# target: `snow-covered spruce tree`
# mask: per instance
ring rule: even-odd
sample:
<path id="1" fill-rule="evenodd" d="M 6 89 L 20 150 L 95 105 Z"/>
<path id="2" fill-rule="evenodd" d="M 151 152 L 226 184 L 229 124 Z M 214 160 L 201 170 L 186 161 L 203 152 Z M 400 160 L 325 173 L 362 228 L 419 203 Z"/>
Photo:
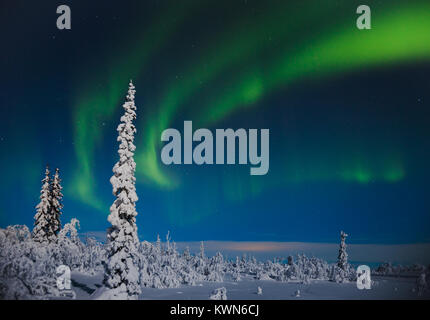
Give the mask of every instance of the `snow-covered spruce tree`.
<path id="1" fill-rule="evenodd" d="M 354 268 L 348 264 L 348 256 L 346 251 L 346 247 L 345 240 L 348 235 L 341 230 L 341 240 L 337 264 L 331 266 L 330 270 L 328 271 L 329 279 L 336 282 L 341 283 L 345 282 L 352 281 L 356 278 L 356 274 Z"/>
<path id="2" fill-rule="evenodd" d="M 59 174 L 59 169 L 57 168 L 55 172 L 54 177 L 51 184 L 51 206 L 50 215 L 51 223 L 52 230 L 56 236 L 57 236 L 60 231 L 61 227 L 60 216 L 61 216 L 63 207 L 62 200 L 63 195 L 61 191 L 62 191 L 61 180 Z"/>
<path id="3" fill-rule="evenodd" d="M 347 236 L 348 236 L 345 232 L 341 231 L 341 240 L 338 257 L 338 261 L 337 263 L 338 267 L 345 271 L 346 271 L 348 262 L 348 256 L 346 250 L 346 245 L 345 241 Z"/>
<path id="4" fill-rule="evenodd" d="M 186 246 L 185 250 L 184 250 L 182 255 L 185 260 L 185 262 L 187 262 L 188 263 L 192 258 L 189 246 Z"/>
<path id="5" fill-rule="evenodd" d="M 156 248 L 161 255 L 161 242 L 159 234 L 157 234 L 156 247 Z"/>
<path id="6" fill-rule="evenodd" d="M 130 83 L 126 101 L 123 105 L 125 112 L 117 129 L 119 135 L 117 139 L 120 143 L 118 152 L 119 156 L 119 160 L 115 165 L 113 169 L 114 174 L 110 180 L 113 187 L 113 194 L 117 197 L 110 209 L 110 214 L 107 220 L 113 225 L 108 230 L 107 239 L 108 237 L 107 259 L 109 260 L 105 264 L 105 273 L 104 284 L 110 289 L 108 294 L 102 298 L 111 299 L 136 299 L 141 291 L 140 286 L 139 271 L 138 267 L 139 263 L 139 256 L 138 252 L 139 242 L 137 233 L 136 218 L 137 214 L 135 204 L 138 199 L 135 189 L 135 169 L 136 165 L 133 158 L 135 149 L 134 140 L 134 135 L 136 131 L 133 121 L 136 117 L 136 107 L 134 102 L 135 94 L 135 88 L 131 80 Z"/>
<path id="7" fill-rule="evenodd" d="M 171 254 L 171 250 L 170 241 L 171 240 L 170 235 L 170 231 L 168 231 L 166 237 L 166 252 L 169 256 Z"/>
<path id="8" fill-rule="evenodd" d="M 207 272 L 205 280 L 209 281 L 222 282 L 223 280 L 223 275 L 225 272 L 224 258 L 220 252 L 216 252 L 218 253 L 209 260 L 209 264 L 207 266 Z"/>
<path id="9" fill-rule="evenodd" d="M 231 277 L 233 281 L 240 281 L 241 279 L 241 274 L 240 261 L 238 256 L 236 256 L 236 259 L 233 263 L 233 260 L 230 264 L 230 269 Z"/>
<path id="10" fill-rule="evenodd" d="M 36 207 L 37 211 L 35 216 L 34 229 L 33 227 L 32 237 L 35 242 L 44 243 L 48 243 L 53 241 L 55 237 L 55 234 L 52 227 L 51 210 L 52 199 L 51 186 L 51 181 L 49 168 L 47 165 L 45 172 L 45 176 L 42 182 L 42 186 L 40 194 L 40 202 Z"/>
<path id="11" fill-rule="evenodd" d="M 201 240 L 200 246 L 200 250 L 199 254 L 200 258 L 204 260 L 206 259 L 204 246 L 204 242 L 202 241 Z"/>

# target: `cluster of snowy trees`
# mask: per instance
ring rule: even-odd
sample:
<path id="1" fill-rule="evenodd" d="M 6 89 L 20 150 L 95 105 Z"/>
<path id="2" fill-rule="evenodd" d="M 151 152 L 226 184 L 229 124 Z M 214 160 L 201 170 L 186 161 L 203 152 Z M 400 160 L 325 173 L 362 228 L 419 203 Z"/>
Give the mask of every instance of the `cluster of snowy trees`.
<path id="1" fill-rule="evenodd" d="M 0 229 L 0 299 L 28 299 L 47 298 L 61 295 L 56 285 L 56 268 L 61 265 L 69 266 L 72 270 L 92 274 L 99 273 L 102 269 L 101 262 L 105 259 L 104 246 L 93 239 L 87 239 L 83 244 L 78 235 L 77 228 L 80 224 L 75 218 L 69 223 L 65 224 L 63 228 L 58 234 L 55 242 L 39 242 L 26 226 L 10 226 L 5 229 Z"/>
<path id="2" fill-rule="evenodd" d="M 415 276 L 424 272 L 426 272 L 426 268 L 424 265 L 418 264 L 414 264 L 409 266 L 395 265 L 389 262 L 386 262 L 379 265 L 373 270 L 373 274 L 377 275 L 388 276 L 396 276 L 401 275 L 403 276 L 408 275 Z"/>
<path id="3" fill-rule="evenodd" d="M 35 220 L 33 232 L 33 237 L 34 241 L 42 243 L 50 243 L 56 241 L 61 228 L 60 216 L 62 212 L 63 205 L 62 204 L 62 192 L 61 180 L 59 174 L 59 169 L 57 168 L 53 177 L 50 176 L 49 168 L 47 165 L 45 172 L 45 176 L 42 182 L 42 186 L 40 194 L 40 202 L 36 207 L 37 211 L 35 216 Z"/>
<path id="4" fill-rule="evenodd" d="M 62 188 L 58 168 L 52 178 L 48 167 L 43 180 L 39 203 L 36 208 L 35 223 L 32 233 L 26 226 L 11 226 L 5 229 L 0 229 L 0 299 L 44 298 L 59 295 L 56 285 L 56 268 L 61 265 L 66 265 L 73 271 L 94 274 L 104 272 L 103 286 L 98 293 L 98 299 L 137 299 L 142 287 L 167 288 L 183 285 L 194 285 L 198 282 L 205 281 L 221 282 L 225 280 L 239 281 L 246 276 L 262 280 L 309 282 L 313 279 L 328 280 L 340 282 L 349 281 L 355 279 L 355 270 L 348 264 L 345 240 L 347 235 L 342 232 L 338 263 L 330 264 L 320 259 L 300 255 L 295 258 L 289 257 L 287 262 L 277 260 L 264 262 L 259 262 L 254 258 L 238 257 L 234 260 L 226 260 L 220 252 L 212 257 L 207 257 L 202 242 L 199 254 L 193 256 L 188 249 L 180 253 L 168 234 L 164 244 L 158 238 L 156 243 L 140 242 L 137 235 L 136 217 L 137 213 L 135 204 L 138 200 L 135 185 L 134 136 L 136 129 L 133 122 L 136 118 L 135 88 L 131 80 L 124 105 L 124 113 L 118 126 L 119 158 L 113 169 L 114 174 L 110 179 L 115 200 L 110 209 L 108 220 L 112 225 L 107 232 L 107 243 L 103 244 L 89 237 L 83 241 L 78 235 L 79 220 L 74 219 L 61 228 L 60 217 L 62 210 Z"/>
<path id="5" fill-rule="evenodd" d="M 355 280 L 355 270 L 348 264 L 345 270 L 340 269 L 336 263 L 331 264 L 321 259 L 302 255 L 288 257 L 287 262 L 276 259 L 272 261 L 258 261 L 253 257 L 242 256 L 227 260 L 220 252 L 211 257 L 205 255 L 203 241 L 199 253 L 193 255 L 188 248 L 180 252 L 167 234 L 166 241 L 162 242 L 159 238 L 154 244 L 146 241 L 137 243 L 135 257 L 139 287 L 166 288 L 178 287 L 184 285 L 196 285 L 205 281 L 218 282 L 248 279 L 309 283 L 313 280 L 328 280 L 340 282 Z M 78 235 L 79 220 L 73 219 L 59 232 L 56 242 L 42 244 L 34 240 L 27 226 L 10 226 L 5 229 L 0 229 L 0 299 L 31 299 L 58 297 L 60 293 L 56 286 L 56 268 L 60 265 L 69 266 L 73 272 L 79 272 L 91 275 L 105 273 L 106 263 L 111 256 L 111 244 L 99 242 L 92 238 L 84 238 Z M 99 295 L 101 299 L 112 293 L 112 289 L 107 289 Z M 107 298 L 128 298 L 115 296 Z"/>

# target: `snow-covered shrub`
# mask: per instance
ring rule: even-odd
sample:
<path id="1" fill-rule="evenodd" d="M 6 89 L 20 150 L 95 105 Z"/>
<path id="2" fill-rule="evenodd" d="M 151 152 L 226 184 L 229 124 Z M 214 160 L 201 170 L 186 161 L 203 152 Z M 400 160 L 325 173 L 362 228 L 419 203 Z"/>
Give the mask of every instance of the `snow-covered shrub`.
<path id="1" fill-rule="evenodd" d="M 85 242 L 83 253 L 82 262 L 81 268 L 82 272 L 87 273 L 91 275 L 94 275 L 103 271 L 103 266 L 102 262 L 105 258 L 106 254 L 103 244 L 99 242 L 94 238 L 88 237 Z"/>
<path id="2" fill-rule="evenodd" d="M 298 280 L 306 283 L 312 280 L 327 280 L 329 277 L 329 272 L 330 268 L 329 264 L 325 261 L 314 257 L 310 258 L 304 255 L 299 254 L 294 261 L 292 257 L 289 257 L 286 264 L 282 263 L 278 260 L 273 261 L 267 261 L 264 265 L 264 270 L 258 273 L 256 278 L 264 280 L 261 275 L 267 274 L 272 279 L 279 281 L 283 281 Z"/>
<path id="3" fill-rule="evenodd" d="M 398 265 L 394 265 L 390 262 L 384 262 L 375 268 L 371 271 L 373 275 L 388 276 L 397 276 L 406 275 L 410 276 L 417 277 L 422 273 L 426 273 L 426 266 L 419 264 L 415 264 L 406 266 Z"/>
<path id="4" fill-rule="evenodd" d="M 417 291 L 419 296 L 423 295 L 423 294 L 427 289 L 426 275 L 423 271 L 423 273 L 421 273 L 417 279 Z"/>
<path id="5" fill-rule="evenodd" d="M 47 243 L 43 245 L 32 240 L 31 234 L 29 230 L 26 226 L 10 226 L 5 229 L 0 229 L 0 299 L 32 299 L 43 298 L 49 295 L 59 295 L 56 286 L 55 268 L 62 263 L 54 258 L 57 251 L 56 245 Z"/>
<path id="6" fill-rule="evenodd" d="M 61 265 L 67 265 L 71 270 L 90 274 L 94 274 L 101 271 L 101 262 L 104 258 L 104 251 L 102 245 L 94 240 L 89 240 L 86 245 L 80 241 L 77 231 L 79 220 L 74 219 L 66 224 L 59 234 L 56 241 L 51 243 L 34 241 L 30 232 L 26 226 L 10 226 L 5 229 L 0 229 L 0 299 L 42 299 L 60 295 L 56 283 L 56 268 Z"/>
<path id="7" fill-rule="evenodd" d="M 231 275 L 231 279 L 236 282 L 240 281 L 242 278 L 239 272 L 237 272 L 239 271 L 235 269 L 229 274 Z"/>
<path id="8" fill-rule="evenodd" d="M 276 277 L 272 275 L 272 276 L 264 270 L 258 270 L 255 276 L 253 277 L 257 280 L 272 280 Z"/>
<path id="9" fill-rule="evenodd" d="M 210 259 L 208 264 L 207 265 L 205 275 L 205 280 L 210 281 L 218 282 L 222 282 L 223 280 L 223 276 L 226 270 L 226 268 L 224 264 L 224 259 L 221 253 L 219 251 L 215 256 Z"/>
<path id="10" fill-rule="evenodd" d="M 227 300 L 227 289 L 224 287 L 220 288 L 218 288 L 213 291 L 209 299 L 214 300 Z"/>
<path id="11" fill-rule="evenodd" d="M 257 288 L 257 293 L 258 295 L 262 295 L 263 293 L 263 291 L 261 287 L 259 285 Z"/>
<path id="12" fill-rule="evenodd" d="M 162 288 L 167 288 L 178 287 L 181 285 L 195 285 L 197 281 L 205 280 L 203 274 L 198 272 L 205 272 L 198 268 L 199 264 L 207 266 L 199 256 L 195 257 L 190 254 L 188 249 L 181 256 L 177 251 L 175 243 L 171 244 L 169 236 L 167 236 L 165 246 L 158 240 L 155 245 L 145 241 L 141 243 L 139 250 L 140 260 L 139 264 L 141 285 L 145 287 Z"/>
<path id="13" fill-rule="evenodd" d="M 383 275 L 392 274 L 393 272 L 393 267 L 391 263 L 389 262 L 385 262 L 381 264 L 373 270 L 373 273 L 379 275 Z"/>
<path id="14" fill-rule="evenodd" d="M 329 280 L 335 282 L 340 283 L 344 283 L 352 281 L 356 281 L 356 271 L 354 267 L 349 264 L 345 266 L 345 270 L 341 268 L 337 265 L 332 265 L 330 269 L 329 278 Z"/>
<path id="15" fill-rule="evenodd" d="M 77 219 L 73 218 L 69 223 L 65 224 L 63 228 L 60 232 L 58 236 L 57 245 L 57 253 L 56 258 L 72 270 L 84 272 L 84 266 L 85 254 L 86 248 L 79 238 L 77 229 L 81 226 Z"/>

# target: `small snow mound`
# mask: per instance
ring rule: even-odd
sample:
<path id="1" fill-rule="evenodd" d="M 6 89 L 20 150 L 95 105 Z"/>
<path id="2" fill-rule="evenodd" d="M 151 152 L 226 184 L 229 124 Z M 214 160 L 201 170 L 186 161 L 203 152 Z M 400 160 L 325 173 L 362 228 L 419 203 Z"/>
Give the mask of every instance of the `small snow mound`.
<path id="1" fill-rule="evenodd" d="M 417 280 L 417 287 L 418 295 L 420 295 L 421 296 L 427 289 L 426 275 L 425 273 L 421 273 Z"/>
<path id="2" fill-rule="evenodd" d="M 227 300 L 227 289 L 224 287 L 220 288 L 218 288 L 213 291 L 211 296 L 210 297 L 211 300 Z"/>
<path id="3" fill-rule="evenodd" d="M 257 273 L 256 279 L 259 280 L 274 280 L 266 273 L 259 273 L 258 275 Z"/>
<path id="4" fill-rule="evenodd" d="M 139 297 L 135 296 L 129 296 L 124 285 L 121 285 L 120 287 L 112 289 L 103 286 L 97 289 L 92 295 L 92 299 L 97 300 L 135 300 Z"/>

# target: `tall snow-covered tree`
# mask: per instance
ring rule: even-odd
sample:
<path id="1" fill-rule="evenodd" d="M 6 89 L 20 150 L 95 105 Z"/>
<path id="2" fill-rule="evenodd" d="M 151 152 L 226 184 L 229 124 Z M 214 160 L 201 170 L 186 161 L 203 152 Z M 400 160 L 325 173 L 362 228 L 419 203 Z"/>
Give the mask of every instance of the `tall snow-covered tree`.
<path id="1" fill-rule="evenodd" d="M 199 254 L 200 258 L 204 260 L 206 258 L 205 255 L 204 243 L 205 242 L 201 241 L 200 246 L 200 252 Z"/>
<path id="2" fill-rule="evenodd" d="M 166 237 L 166 251 L 169 255 L 171 253 L 171 249 L 170 242 L 171 238 L 170 237 L 170 231 L 168 231 Z"/>
<path id="3" fill-rule="evenodd" d="M 156 248 L 158 251 L 158 253 L 161 253 L 161 240 L 159 234 L 157 234 L 156 247 Z"/>
<path id="4" fill-rule="evenodd" d="M 113 189 L 113 193 L 116 198 L 110 209 L 110 213 L 108 220 L 112 225 L 108 230 L 107 237 L 109 242 L 107 252 L 108 260 L 105 264 L 105 273 L 104 284 L 110 289 L 108 298 L 115 299 L 136 299 L 141 291 L 138 265 L 138 250 L 139 242 L 137 232 L 136 219 L 137 213 L 135 204 L 138 199 L 135 188 L 135 169 L 134 152 L 136 148 L 134 144 L 134 136 L 136 129 L 132 121 L 136 119 L 135 92 L 135 88 L 131 80 L 130 82 L 126 101 L 123 105 L 125 112 L 120 120 L 121 122 L 117 128 L 118 134 L 119 150 L 118 148 L 119 160 L 114 166 L 113 171 L 114 175 L 110 179 Z"/>
<path id="5" fill-rule="evenodd" d="M 57 236 L 60 231 L 61 227 L 60 216 L 61 216 L 63 207 L 62 200 L 63 195 L 62 192 L 61 180 L 59 174 L 59 169 L 57 168 L 53 177 L 51 185 L 51 206 L 50 215 L 51 223 L 52 230 L 56 236 Z"/>
<path id="6" fill-rule="evenodd" d="M 342 269 L 342 270 L 346 270 L 348 262 L 348 255 L 346 251 L 346 245 L 345 241 L 347 236 L 349 235 L 342 231 L 341 232 L 341 240 L 338 257 L 338 261 L 337 263 L 338 267 Z"/>
<path id="7" fill-rule="evenodd" d="M 37 212 L 34 218 L 35 220 L 32 235 L 33 240 L 40 243 L 46 243 L 51 242 L 55 239 L 55 234 L 52 227 L 51 210 L 52 199 L 50 171 L 47 165 L 45 172 L 45 176 L 42 182 L 42 186 L 40 194 L 40 201 L 36 208 Z"/>

